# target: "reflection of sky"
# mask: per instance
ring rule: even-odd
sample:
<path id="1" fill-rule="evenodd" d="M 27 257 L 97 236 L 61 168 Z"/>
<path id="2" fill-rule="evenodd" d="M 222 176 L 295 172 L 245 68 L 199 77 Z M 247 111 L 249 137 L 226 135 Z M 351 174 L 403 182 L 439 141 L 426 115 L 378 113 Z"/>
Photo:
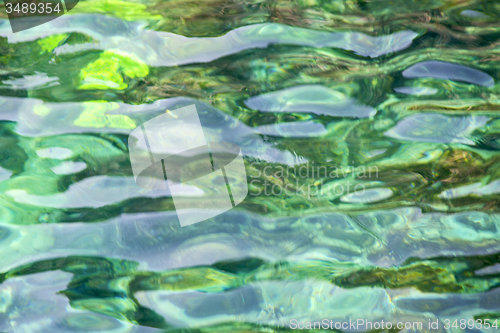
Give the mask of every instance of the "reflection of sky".
<path id="1" fill-rule="evenodd" d="M 480 182 L 468 185 L 458 187 L 444 191 L 438 196 L 441 198 L 450 199 L 454 198 L 458 198 L 470 195 L 485 196 L 487 195 L 498 194 L 500 193 L 500 180 L 495 180 L 488 184 L 484 185 Z"/>
<path id="2" fill-rule="evenodd" d="M 0 167 L 0 181 L 2 181 L 10 178 L 13 173 L 12 171 L 5 169 Z"/>
<path id="3" fill-rule="evenodd" d="M 411 95 L 421 96 L 424 95 L 433 95 L 437 93 L 438 89 L 434 88 L 422 87 L 398 87 L 394 88 L 394 90 L 399 93 Z"/>
<path id="4" fill-rule="evenodd" d="M 476 144 L 467 136 L 475 129 L 484 126 L 491 118 L 484 116 L 447 116 L 442 114 L 432 113 L 419 113 L 413 114 L 399 121 L 395 127 L 385 132 L 385 135 L 393 138 L 418 142 L 453 143 L 460 143 L 470 145 Z"/>
<path id="5" fill-rule="evenodd" d="M 372 203 L 380 201 L 388 198 L 392 196 L 393 192 L 389 189 L 385 188 L 367 189 L 362 188 L 357 193 L 351 193 L 346 195 L 340 199 L 342 202 L 353 203 Z"/>
<path id="6" fill-rule="evenodd" d="M 475 225 L 482 217 L 484 225 L 499 225 L 500 215 L 475 212 L 453 214 L 423 213 L 418 208 L 401 208 L 390 211 L 367 212 L 357 216 L 358 222 L 375 234 L 368 233 L 346 215 L 335 213 L 310 216 L 268 219 L 242 211 L 229 212 L 211 220 L 185 228 L 179 228 L 174 212 L 124 214 L 105 222 L 26 225 L 5 225 L 1 227 L 3 237 L 0 252 L 0 270 L 6 271 L 29 262 L 74 255 L 118 258 L 138 262 L 140 271 L 156 271 L 169 269 L 210 265 L 216 262 L 254 257 L 274 262 L 282 260 L 293 262 L 309 260 L 312 266 L 329 264 L 340 269 L 351 269 L 357 265 L 376 265 L 388 267 L 401 264 L 410 257 L 431 258 L 452 253 L 456 256 L 486 254 L 498 247 L 500 228 L 480 230 Z M 197 290 L 182 290 L 173 292 L 164 290 L 137 291 L 134 295 L 141 305 L 149 307 L 168 321 L 179 325 L 216 323 L 229 320 L 233 314 L 250 322 L 275 324 L 280 320 L 289 320 L 300 314 L 312 318 L 319 313 L 333 319 L 352 317 L 376 320 L 377 316 L 393 316 L 395 311 L 404 317 L 406 311 L 412 311 L 412 317 L 430 313 L 439 316 L 453 309 L 460 313 L 466 304 L 475 304 L 474 308 L 466 307 L 468 316 L 486 310 L 499 310 L 498 302 L 488 303 L 488 299 L 498 297 L 498 289 L 482 294 L 440 294 L 419 291 L 413 288 L 392 289 L 361 287 L 349 289 L 340 288 L 327 281 L 258 281 L 221 293 L 201 292 Z M 60 309 L 68 308 L 65 296 L 56 296 L 57 292 L 65 289 L 72 276 L 55 270 L 50 272 L 9 278 L 1 285 L 9 290 L 7 306 L 13 306 L 21 314 L 15 322 L 22 326 L 22 318 L 29 318 L 30 323 L 36 322 L 53 309 L 60 310 L 51 317 L 60 319 L 76 315 Z M 477 273 L 497 272 L 498 267 L 488 266 Z M 263 308 L 278 309 L 279 317 L 274 311 L 260 312 Z M 478 237 L 483 241 L 471 243 L 467 241 Z M 311 242 L 310 234 L 321 235 Z M 246 234 L 241 232 L 241 227 L 253 232 Z M 21 302 L 22 299 L 31 299 L 30 305 Z M 272 225 L 279 226 L 278 231 L 267 226 Z M 316 223 L 322 218 L 329 223 Z M 430 301 L 433 305 L 431 310 L 426 306 Z M 288 237 L 276 237 L 277 232 Z M 475 248 L 463 246 L 466 242 Z M 419 226 L 408 231 L 409 226 Z M 341 261 L 350 262 L 346 267 Z"/>
<path id="7" fill-rule="evenodd" d="M 23 136 L 34 136 L 38 137 L 74 133 L 117 133 L 129 135 L 134 128 L 123 128 L 106 122 L 100 127 L 84 127 L 75 124 L 75 120 L 89 108 L 97 108 L 96 117 L 112 116 L 119 117 L 126 117 L 137 126 L 163 113 L 168 109 L 174 110 L 179 107 L 196 104 L 207 140 L 213 142 L 225 141 L 234 143 L 241 147 L 243 154 L 267 161 L 277 162 L 288 165 L 295 165 L 307 162 L 305 158 L 293 154 L 289 151 L 278 149 L 271 143 L 265 141 L 256 131 L 239 120 L 205 103 L 190 98 L 175 98 L 159 100 L 151 104 L 131 105 L 124 103 L 71 102 L 61 103 L 45 103 L 38 99 L 28 98 L 0 97 L 0 107 L 9 111 L 0 113 L 0 120 L 16 121 L 16 133 Z M 58 154 L 42 150 L 38 154 Z M 39 111 L 42 107 L 44 111 L 43 117 Z M 320 123 L 314 126 L 322 126 Z"/>
<path id="8" fill-rule="evenodd" d="M 70 158 L 73 154 L 73 153 L 70 149 L 62 147 L 48 147 L 50 148 L 46 148 L 40 149 L 36 151 L 37 155 L 43 158 L 60 159 L 65 159 Z"/>
<path id="9" fill-rule="evenodd" d="M 245 103 L 249 107 L 264 112 L 292 112 L 309 113 L 339 117 L 344 117 L 363 118 L 375 115 L 376 111 L 374 108 L 359 103 L 355 99 L 335 90 L 319 85 L 300 85 L 279 91 L 267 93 L 249 98 Z"/>
<path id="10" fill-rule="evenodd" d="M 16 89 L 30 89 L 32 90 L 38 88 L 45 88 L 56 85 L 59 85 L 59 82 L 55 82 L 59 79 L 56 77 L 49 77 L 44 73 L 38 73 L 34 75 L 25 75 L 21 78 L 9 80 L 4 80 L 0 82 L 7 86 L 1 88 Z"/>
<path id="11" fill-rule="evenodd" d="M 272 261 L 287 260 L 298 262 L 302 260 L 339 260 L 364 265 L 377 265 L 385 268 L 401 264 L 410 257 L 430 258 L 453 253 L 457 256 L 487 254 L 498 249 L 500 238 L 500 215 L 475 212 L 465 212 L 454 214 L 432 213 L 422 213 L 420 209 L 409 207 L 359 214 L 355 222 L 347 214 L 334 213 L 297 217 L 267 218 L 259 215 L 237 210 L 224 213 L 218 217 L 186 227 L 181 228 L 175 211 L 123 214 L 106 222 L 41 224 L 25 226 L 19 225 L 4 225 L 0 229 L 7 232 L 0 249 L 0 270 L 5 271 L 26 262 L 65 255 L 86 255 L 115 256 L 125 259 L 138 261 L 144 269 L 160 270 L 201 265 L 210 265 L 218 261 L 254 257 Z M 322 234 L 311 243 L 310 234 Z M 287 237 L 277 237 L 277 233 L 286 233 Z M 240 230 L 252 230 L 248 234 Z M 483 229 L 477 227 L 480 221 Z M 271 224 L 280 228 L 270 228 Z"/>
<path id="12" fill-rule="evenodd" d="M 254 128 L 258 133 L 265 135 L 282 137 L 295 138 L 320 137 L 328 133 L 328 132 L 323 124 L 311 121 L 296 121 L 298 122 L 281 123 L 266 125 L 259 126 Z"/>
<path id="13" fill-rule="evenodd" d="M 431 78 L 456 80 L 488 87 L 493 87 L 495 83 L 493 78 L 489 75 L 479 70 L 462 65 L 440 61 L 424 61 L 409 67 L 402 72 L 403 77 L 408 78 Z"/>
<path id="14" fill-rule="evenodd" d="M 63 161 L 58 165 L 50 169 L 56 174 L 63 175 L 77 173 L 86 169 L 87 167 L 86 163 L 84 162 Z"/>
<path id="15" fill-rule="evenodd" d="M 141 29 L 139 23 L 127 22 L 107 16 L 90 14 L 66 15 L 37 27 L 13 34 L 7 20 L 0 20 L 0 36 L 7 37 L 9 43 L 14 43 L 34 40 L 56 34 L 75 32 L 79 32 L 93 38 L 96 42 L 82 45 L 63 46 L 55 50 L 57 54 L 71 53 L 87 50 L 104 50 L 113 49 L 133 54 L 150 66 L 174 66 L 192 63 L 207 62 L 251 48 L 263 48 L 273 44 L 283 44 L 316 47 L 333 47 L 352 51 L 359 55 L 373 58 L 407 48 L 418 34 L 409 30 L 401 31 L 388 35 L 374 37 L 360 32 L 327 32 L 301 28 L 272 23 L 256 24 L 237 28 L 220 37 L 198 38 L 190 38 L 172 33 Z M 104 32 L 103 27 L 116 27 L 116 29 L 106 29 Z"/>
<path id="16" fill-rule="evenodd" d="M 1 225 L 0 271 L 40 259 L 77 255 L 95 255 L 137 260 L 142 268 L 154 270 L 209 264 L 217 261 L 250 256 L 272 260 L 329 260 L 371 266 L 399 265 L 410 257 L 456 256 L 489 253 L 498 250 L 500 227 L 499 214 L 460 213 L 456 214 L 423 213 L 415 208 L 360 213 L 358 217 L 377 238 L 360 228 L 347 215 L 324 213 L 320 215 L 268 219 L 239 210 L 220 217 L 216 224 L 211 221 L 180 230 L 174 212 L 165 212 L 124 215 L 99 223 L 64 223 L 23 226 Z M 82 32 L 97 42 L 78 45 L 63 45 L 54 51 L 59 55 L 86 50 L 114 49 L 135 55 L 151 66 L 170 66 L 209 61 L 245 50 L 279 44 L 312 47 L 335 47 L 373 58 L 407 48 L 418 34 L 411 31 L 400 31 L 389 35 L 373 37 L 358 32 L 326 32 L 274 24 L 259 24 L 238 28 L 223 36 L 211 38 L 188 38 L 170 33 L 144 30 L 137 24 L 105 16 L 86 14 L 67 16 L 22 33 L 10 34 L 7 20 L 0 20 L 0 35 L 14 43 L 67 32 Z M 273 322 L 280 315 L 327 313 L 333 319 L 354 316 L 375 320 L 375 316 L 404 316 L 405 311 L 426 315 L 440 311 L 469 316 L 499 310 L 498 302 L 488 307 L 481 303 L 482 299 L 498 299 L 498 290 L 478 295 L 424 294 L 413 289 L 385 290 L 381 288 L 356 288 L 343 290 L 328 282 L 304 281 L 289 283 L 274 281 L 254 284 L 222 294 L 155 291 L 136 295 L 140 302 L 168 318 L 173 317 L 183 323 L 193 323 L 188 315 L 200 318 L 209 313 L 223 316 L 232 311 L 238 313 L 238 306 L 253 306 L 253 312 L 244 311 L 247 321 Z M 58 319 L 68 323 L 85 322 L 84 311 L 74 309 L 58 291 L 63 290 L 71 278 L 67 273 L 55 271 L 41 275 L 7 279 L 2 285 L 0 296 L 12 317 L 0 329 L 26 331 L 57 330 Z M 105 117 L 101 127 L 84 126 L 74 120 L 85 111 L 82 103 L 45 103 L 35 99 L 0 98 L 1 119 L 17 121 L 15 131 L 20 135 L 36 137 L 33 142 L 49 136 L 72 133 L 117 133 L 127 135 L 133 127 L 125 128 Z M 139 197 L 156 198 L 169 196 L 169 192 L 146 190 L 136 187 L 132 177 L 93 176 L 74 183 L 64 192 L 46 195 L 34 195 L 20 182 L 8 181 L 7 199 L 33 206 L 66 209 L 87 207 L 96 208 Z M 260 138 L 264 135 L 298 138 L 329 134 L 322 123 L 311 121 L 265 125 L 252 129 L 234 119 L 224 118 L 221 127 L 214 127 L 211 136 L 235 140 L 250 155 L 267 161 L 293 164 L 306 161 Z M 350 95 L 335 101 L 335 93 L 326 92 L 322 101 L 308 94 L 316 89 L 292 88 L 251 97 L 255 110 L 275 112 L 308 112 L 320 115 L 366 117 L 376 114 L 372 107 L 360 104 Z M 474 144 L 467 136 L 487 121 L 486 117 L 450 117 L 442 115 L 427 114 L 403 119 L 385 134 L 390 137 L 417 142 Z M 406 79 L 425 77 L 463 81 L 489 87 L 493 84 L 491 76 L 473 68 L 443 63 L 422 62 L 407 69 L 403 74 Z M 98 111 L 111 117 L 127 116 L 136 126 L 177 105 L 172 99 L 141 106 L 115 102 L 116 107 Z M 42 73 L 3 81 L 4 89 L 34 89 L 58 84 L 57 79 Z M 477 183 L 451 190 L 451 197 L 498 194 L 499 180 L 486 184 Z M 376 202 L 392 195 L 391 189 L 372 189 L 363 194 L 343 197 L 344 203 Z M 87 163 L 74 161 L 46 161 L 54 173 L 64 175 L 86 170 Z M 69 149 L 53 147 L 38 150 L 32 158 L 65 159 L 73 157 Z M 135 332 L 130 326 L 113 319 L 97 314 L 92 315 L 105 326 Z M 435 93 L 436 88 L 395 88 L 400 93 L 421 95 Z M 254 304 L 242 297 L 248 291 L 268 297 L 260 304 Z M 9 178 L 13 172 L 0 168 L 0 180 Z M 498 266 L 481 271 L 498 273 Z M 231 321 L 235 318 L 220 317 L 213 320 Z M 463 10 L 462 15 L 479 15 Z M 29 139 L 21 138 L 21 144 L 28 144 Z M 454 303 L 439 303 L 447 298 Z M 211 107 L 211 115 L 219 112 Z M 262 304 L 269 307 L 262 312 Z"/>
<path id="17" fill-rule="evenodd" d="M 86 178 L 69 186 L 69 189 L 65 192 L 48 195 L 36 195 L 30 194 L 23 190 L 14 189 L 6 191 L 7 195 L 12 197 L 18 202 L 37 206 L 59 208 L 74 208 L 91 207 L 96 208 L 112 204 L 119 203 L 124 200 L 139 197 L 145 197 L 154 198 L 170 196 L 170 192 L 168 190 L 153 190 L 140 188 L 136 185 L 133 177 L 122 177 L 97 176 Z M 186 185 L 182 189 L 182 196 L 194 196 L 198 195 L 198 189 Z"/>
<path id="18" fill-rule="evenodd" d="M 59 292 L 65 290 L 72 279 L 73 274 L 59 270 L 53 270 L 19 277 L 12 277 L 3 282 L 0 291 L 1 306 L 3 311 L 7 310 L 9 314 L 9 320 L 0 320 L 0 330 L 8 332 L 49 332 L 53 333 L 82 332 L 116 332 L 147 333 L 162 332 L 162 330 L 145 327 L 139 327 L 133 324 L 113 318 L 113 317 L 82 309 L 75 309 L 70 303 L 68 298 Z"/>

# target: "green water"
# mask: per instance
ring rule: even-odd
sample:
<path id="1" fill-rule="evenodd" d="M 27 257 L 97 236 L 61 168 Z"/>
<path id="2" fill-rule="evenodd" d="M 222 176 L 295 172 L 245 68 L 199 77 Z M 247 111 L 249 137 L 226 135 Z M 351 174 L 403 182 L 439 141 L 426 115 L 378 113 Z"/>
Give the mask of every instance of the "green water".
<path id="1" fill-rule="evenodd" d="M 307 330 L 307 323 L 324 321 L 341 324 L 332 331 L 386 332 L 493 332 L 500 329 L 500 61 L 500 1 L 353 1 L 302 0 L 298 1 L 146 1 L 81 1 L 67 15 L 26 31 L 13 34 L 3 4 L 0 11 L 0 332 L 289 332 Z M 237 143 L 243 152 L 249 192 L 245 200 L 232 210 L 211 219 L 181 228 L 171 195 L 141 188 L 135 184 L 129 156 L 128 137 L 132 130 L 154 117 L 192 103 L 217 130 L 218 139 Z M 393 329 L 341 326 L 356 320 L 392 323 Z M 412 326 L 397 330 L 398 322 Z"/>

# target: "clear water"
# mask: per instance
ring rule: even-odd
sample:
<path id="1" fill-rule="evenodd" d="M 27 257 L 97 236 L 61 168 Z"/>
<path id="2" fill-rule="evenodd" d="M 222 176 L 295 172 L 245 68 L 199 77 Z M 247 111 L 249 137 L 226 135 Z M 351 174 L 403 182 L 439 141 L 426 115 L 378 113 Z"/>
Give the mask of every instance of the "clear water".
<path id="1" fill-rule="evenodd" d="M 13 34 L 4 7 L 0 8 L 0 332 L 295 332 L 324 320 L 336 331 L 409 331 L 470 332 L 496 331 L 500 320 L 500 65 L 500 1 L 428 1 L 334 1 L 312 0 L 282 1 L 137 1 L 81 1 L 70 13 L 46 24 Z M 237 143 L 244 153 L 249 193 L 239 206 L 210 220 L 180 228 L 171 196 L 138 187 L 133 179 L 127 139 L 132 130 L 151 118 L 190 104 L 218 119 L 219 138 Z M 392 330 L 364 325 L 355 328 L 343 324 L 358 320 L 391 323 Z M 493 327 L 485 329 L 486 318 Z"/>

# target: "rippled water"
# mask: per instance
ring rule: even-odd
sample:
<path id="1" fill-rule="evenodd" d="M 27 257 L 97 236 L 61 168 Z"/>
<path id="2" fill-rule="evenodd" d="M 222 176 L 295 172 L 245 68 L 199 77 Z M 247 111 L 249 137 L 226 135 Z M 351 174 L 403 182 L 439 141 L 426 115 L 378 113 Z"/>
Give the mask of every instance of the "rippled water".
<path id="1" fill-rule="evenodd" d="M 0 332 L 289 332 L 293 322 L 332 321 L 337 324 L 352 321 L 423 323 L 422 331 L 437 331 L 427 324 L 439 320 L 438 332 L 496 331 L 475 325 L 460 326 L 460 320 L 500 320 L 500 46 L 500 2 L 483 0 L 367 1 L 344 0 L 250 1 L 146 1 L 98 0 L 80 2 L 70 13 L 43 25 L 13 34 L 3 4 L 0 10 Z M 180 228 L 170 192 L 139 188 L 133 178 L 127 140 L 133 129 L 156 116 L 195 103 L 203 122 L 215 129 L 214 139 L 238 144 L 243 152 L 250 194 L 236 208 L 206 221 Z M 382 331 L 348 326 L 336 331 Z M 445 320 L 458 321 L 455 327 L 445 328 Z"/>

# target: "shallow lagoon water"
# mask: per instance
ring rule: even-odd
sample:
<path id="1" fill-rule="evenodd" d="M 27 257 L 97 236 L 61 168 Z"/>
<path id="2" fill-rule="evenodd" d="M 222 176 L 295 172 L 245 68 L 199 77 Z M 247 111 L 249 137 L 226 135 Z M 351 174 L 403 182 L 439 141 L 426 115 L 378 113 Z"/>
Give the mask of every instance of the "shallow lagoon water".
<path id="1" fill-rule="evenodd" d="M 1 332 L 299 332 L 292 324 L 326 320 L 341 324 L 350 320 L 412 325 L 394 331 L 495 332 L 500 328 L 479 326 L 486 321 L 500 326 L 500 123 L 498 38 L 500 6 L 496 1 L 162 1 L 82 0 L 67 15 L 26 31 L 12 33 L 3 4 L 0 8 L 0 325 Z M 232 210 L 197 224 L 180 227 L 171 192 L 136 186 L 129 157 L 128 135 L 138 126 L 166 112 L 195 103 L 208 140 L 232 142 L 242 149 L 249 188 L 247 198 Z M 390 331 L 362 326 L 356 329 L 341 327 L 331 331 Z M 195 201 L 196 191 L 186 187 L 184 197 Z M 437 319 L 439 327 L 429 327 Z"/>

